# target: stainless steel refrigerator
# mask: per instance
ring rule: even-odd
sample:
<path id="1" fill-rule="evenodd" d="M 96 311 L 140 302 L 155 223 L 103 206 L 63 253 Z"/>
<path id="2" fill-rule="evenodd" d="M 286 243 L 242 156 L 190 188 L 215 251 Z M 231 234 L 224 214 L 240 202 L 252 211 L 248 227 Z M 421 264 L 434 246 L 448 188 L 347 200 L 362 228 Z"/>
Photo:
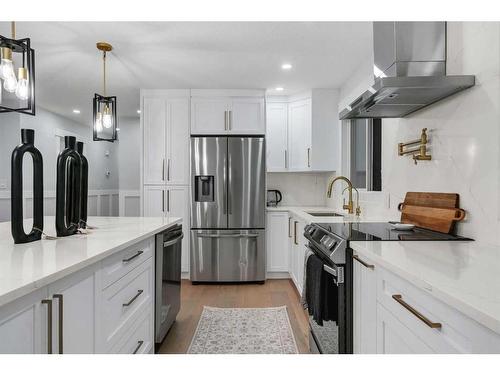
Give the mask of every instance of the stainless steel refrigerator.
<path id="1" fill-rule="evenodd" d="M 191 137 L 191 219 L 190 248 L 190 277 L 192 282 L 219 282 L 264 281 L 266 260 L 265 237 L 265 139 L 261 137 L 233 137 L 218 136 L 214 137 Z"/>

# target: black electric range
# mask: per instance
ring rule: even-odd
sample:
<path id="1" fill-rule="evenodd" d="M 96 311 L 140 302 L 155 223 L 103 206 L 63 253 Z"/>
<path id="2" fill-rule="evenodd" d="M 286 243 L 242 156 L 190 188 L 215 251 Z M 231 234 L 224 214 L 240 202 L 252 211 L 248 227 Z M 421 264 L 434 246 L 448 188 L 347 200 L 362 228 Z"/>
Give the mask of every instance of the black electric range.
<path id="1" fill-rule="evenodd" d="M 306 246 L 316 255 L 322 259 L 324 271 L 332 275 L 338 291 L 338 322 L 325 322 L 320 326 L 310 318 L 310 346 L 311 352 L 329 354 L 353 353 L 352 332 L 353 308 L 352 304 L 353 278 L 352 251 L 349 246 L 349 241 L 464 241 L 472 239 L 459 236 L 437 232 L 417 227 L 411 230 L 397 230 L 389 222 L 364 222 L 362 223 L 313 223 L 306 226 L 303 235 L 310 241 Z"/>

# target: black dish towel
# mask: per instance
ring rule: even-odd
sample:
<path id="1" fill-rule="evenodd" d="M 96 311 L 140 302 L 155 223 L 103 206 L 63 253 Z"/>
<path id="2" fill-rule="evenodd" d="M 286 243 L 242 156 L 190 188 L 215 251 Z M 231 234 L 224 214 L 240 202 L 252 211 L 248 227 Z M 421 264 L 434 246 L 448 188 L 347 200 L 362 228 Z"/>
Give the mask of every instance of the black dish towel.
<path id="1" fill-rule="evenodd" d="M 313 254 L 308 257 L 306 269 L 306 297 L 308 312 L 313 318 L 318 325 L 322 326 L 324 320 L 328 321 L 330 320 L 337 321 L 337 309 L 338 291 L 333 276 L 323 270 L 323 261 L 317 256 Z"/>

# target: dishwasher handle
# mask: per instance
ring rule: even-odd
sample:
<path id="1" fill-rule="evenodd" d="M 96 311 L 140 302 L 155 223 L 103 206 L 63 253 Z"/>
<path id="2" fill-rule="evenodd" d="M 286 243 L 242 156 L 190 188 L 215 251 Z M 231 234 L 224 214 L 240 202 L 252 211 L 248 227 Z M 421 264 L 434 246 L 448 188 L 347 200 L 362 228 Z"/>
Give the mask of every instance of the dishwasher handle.
<path id="1" fill-rule="evenodd" d="M 163 244 L 163 246 L 164 248 L 169 247 L 175 244 L 183 239 L 184 235 L 182 232 L 180 235 L 169 241 L 165 241 Z"/>

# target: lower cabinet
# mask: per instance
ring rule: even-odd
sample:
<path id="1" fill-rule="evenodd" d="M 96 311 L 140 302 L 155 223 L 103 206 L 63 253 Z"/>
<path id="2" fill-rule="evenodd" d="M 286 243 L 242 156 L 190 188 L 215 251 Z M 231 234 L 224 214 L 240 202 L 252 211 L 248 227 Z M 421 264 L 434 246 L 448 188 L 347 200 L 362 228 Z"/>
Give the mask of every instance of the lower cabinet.
<path id="1" fill-rule="evenodd" d="M 306 223 L 296 216 L 291 215 L 290 222 L 291 235 L 289 249 L 289 253 L 290 265 L 289 270 L 290 276 L 299 294 L 302 295 L 304 272 L 306 247 L 306 240 L 303 234 Z"/>
<path id="2" fill-rule="evenodd" d="M 353 268 L 353 345 L 355 353 L 383 353 L 392 354 L 415 353 L 423 354 L 430 353 L 446 354 L 451 353 L 500 353 L 500 335 L 496 333 L 436 298 L 428 292 L 416 286 L 376 263 L 371 261 L 356 253 Z"/>
<path id="3" fill-rule="evenodd" d="M 5 305 L 0 307 L 0 354 L 42 354 L 135 353 L 151 353 L 154 349 L 154 318 L 153 314 L 154 298 L 154 271 L 153 264 L 154 238 L 150 238 L 105 259 Z M 129 256 L 137 253 L 137 248 L 142 249 L 139 256 Z M 111 273 L 110 266 L 116 271 Z"/>
<path id="4" fill-rule="evenodd" d="M 288 245 L 289 247 L 288 233 L 289 217 L 288 212 L 276 212 L 272 211 L 267 213 L 266 232 L 266 247 L 267 255 L 266 259 L 267 265 L 267 272 L 288 272 L 289 268 Z"/>

